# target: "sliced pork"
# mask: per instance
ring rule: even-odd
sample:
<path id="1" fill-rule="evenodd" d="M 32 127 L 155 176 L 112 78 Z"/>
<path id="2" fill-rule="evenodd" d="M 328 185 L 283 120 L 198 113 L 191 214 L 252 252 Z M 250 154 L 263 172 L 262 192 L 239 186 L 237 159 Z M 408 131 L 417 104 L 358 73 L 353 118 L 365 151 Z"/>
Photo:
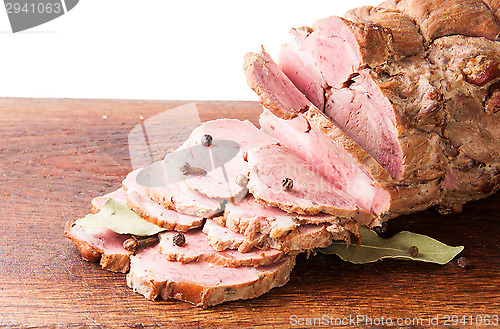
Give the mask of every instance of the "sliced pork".
<path id="1" fill-rule="evenodd" d="M 109 271 L 126 273 L 129 269 L 130 257 L 133 253 L 123 248 L 123 243 L 131 236 L 126 234 L 119 234 L 105 228 L 85 228 L 68 221 L 65 227 L 65 234 L 67 238 L 71 239 L 84 259 L 90 262 L 100 262 L 100 266 L 104 269 Z"/>
<path id="2" fill-rule="evenodd" d="M 148 196 L 140 193 L 137 191 L 126 191 L 127 199 L 127 205 L 146 220 L 168 230 L 172 230 L 184 232 L 194 228 L 201 227 L 203 223 L 203 218 L 189 215 L 181 214 L 173 210 L 167 209 L 157 203 Z"/>
<path id="3" fill-rule="evenodd" d="M 204 308 L 214 305 L 233 300 L 255 298 L 267 292 L 273 288 L 282 286 L 288 282 L 291 271 L 295 264 L 295 257 L 289 256 L 282 261 L 271 265 L 255 267 L 241 267 L 235 268 L 219 266 L 205 262 L 196 262 L 184 263 L 168 261 L 159 251 L 157 246 L 144 249 L 131 258 L 130 271 L 127 275 L 127 283 L 134 291 L 143 295 L 148 299 L 153 300 L 159 297 L 163 299 L 173 298 L 191 303 Z"/>
<path id="4" fill-rule="evenodd" d="M 287 282 L 298 253 L 328 246 L 336 239 L 359 244 L 359 224 L 373 227 L 390 218 L 436 206 L 442 212 L 459 211 L 465 202 L 490 195 L 500 188 L 500 7 L 495 0 L 389 0 L 378 6 L 357 8 L 340 17 L 326 17 L 307 27 L 292 29 L 293 39 L 281 47 L 278 64 L 264 50 L 259 54 L 247 53 L 244 67 L 249 86 L 256 92 L 265 108 L 260 118 L 261 131 L 247 121 L 229 120 L 210 121 L 195 129 L 187 141 L 163 160 L 129 174 L 118 191 L 92 199 L 92 212 L 96 213 L 110 197 L 125 204 L 148 220 L 171 230 L 185 231 L 180 242 L 178 232 L 166 231 L 148 240 L 133 254 L 122 247 L 128 237 L 104 228 L 85 228 L 68 221 L 64 231 L 87 261 L 99 262 L 106 270 L 127 272 L 127 285 L 149 299 L 174 298 L 205 307 L 231 300 L 253 298 Z"/>
<path id="5" fill-rule="evenodd" d="M 93 214 L 97 213 L 106 202 L 111 198 L 117 201 L 124 203 L 126 203 L 126 196 L 124 191 L 123 188 L 120 188 L 115 191 L 105 194 L 106 195 L 96 197 L 91 200 L 91 211 Z"/>
<path id="6" fill-rule="evenodd" d="M 275 70 L 269 65 L 261 65 L 264 63 L 259 63 L 259 66 L 263 66 L 269 68 L 273 75 L 280 75 L 281 71 L 294 82 L 295 86 L 300 89 L 304 96 L 309 100 L 317 107 L 323 109 L 325 100 L 325 95 L 323 82 L 324 78 L 322 73 L 317 66 L 312 56 L 305 54 L 302 43 L 312 30 L 312 29 L 304 27 L 290 30 L 293 36 L 294 34 L 294 39 L 282 46 L 279 55 L 280 70 Z M 281 87 L 277 84 L 268 89 L 281 89 Z M 304 101 L 300 94 L 296 94 L 296 99 Z M 274 99 L 273 102 L 285 102 L 284 100 Z M 282 78 L 274 79 L 270 78 L 269 80 L 287 80 Z M 259 72 L 260 68 L 256 68 L 254 75 Z M 257 84 L 262 85 L 265 81 L 258 82 L 256 79 Z M 287 95 L 288 97 L 297 93 L 293 93 Z M 266 108 L 272 108 L 267 103 Z M 284 82 L 283 85 L 289 84 Z M 266 99 L 264 96 L 261 100 Z M 270 61 L 270 56 L 267 61 Z"/>
<path id="7" fill-rule="evenodd" d="M 420 61 L 418 70 L 407 70 L 407 66 L 403 66 L 401 72 L 394 72 L 393 76 L 402 76 L 414 83 L 419 83 L 418 88 L 407 89 L 401 99 L 393 97 L 395 85 L 383 86 L 385 75 L 381 76 L 370 68 L 382 67 L 390 58 L 392 43 L 369 38 L 371 29 L 357 29 L 359 33 L 374 42 L 378 47 L 362 47 L 367 54 L 355 56 L 343 56 L 352 53 L 352 48 L 360 48 L 360 38 L 345 38 L 345 30 L 333 28 L 340 22 L 346 22 L 345 19 L 332 17 L 316 22 L 309 35 L 304 37 L 300 47 L 295 45 L 292 50 L 283 45 L 282 51 L 285 55 L 280 57 L 280 66 L 294 85 L 305 95 L 309 95 L 309 86 L 322 85 L 322 101 L 318 102 L 316 98 L 309 99 L 352 139 L 364 149 L 386 169 L 397 182 L 412 174 L 412 159 L 407 157 L 414 145 L 420 145 L 425 141 L 431 141 L 433 137 L 405 125 L 406 119 L 400 114 L 408 112 L 406 98 L 414 98 L 418 105 L 412 108 L 422 107 L 422 114 L 433 119 L 434 114 L 441 108 L 441 97 L 436 87 L 425 83 L 430 79 L 439 79 L 439 76 L 432 78 L 431 74 L 438 75 L 438 70 L 425 61 Z M 325 40 L 334 40 L 339 43 L 330 49 L 322 49 L 318 44 L 310 49 L 305 46 L 317 31 L 323 35 Z M 310 75 L 312 65 L 304 66 L 298 61 L 288 59 L 294 57 L 309 57 L 315 64 L 319 74 Z M 391 34 L 379 25 L 375 25 L 382 34 Z M 435 148 L 435 144 L 427 143 L 428 148 Z M 352 65 L 354 57 L 360 65 Z M 344 73 L 336 72 L 345 66 Z M 362 60 L 366 57 L 375 59 L 371 60 Z M 298 43 L 297 37 L 291 43 Z M 296 52 L 293 56 L 289 54 L 293 51 Z M 333 52 L 337 57 L 329 55 Z M 419 82 L 417 77 L 423 77 Z M 436 165 L 430 162 L 429 166 Z"/>
<path id="8" fill-rule="evenodd" d="M 328 97 L 325 107 L 325 113 L 333 122 L 362 147 L 388 171 L 395 181 L 403 181 L 409 178 L 415 181 L 414 168 L 416 162 L 421 169 L 434 170 L 430 175 L 425 175 L 424 180 L 428 180 L 443 172 L 444 151 L 440 147 L 439 135 L 429 132 L 423 132 L 416 128 L 411 127 L 411 120 L 429 121 L 440 120 L 434 116 L 439 114 L 441 107 L 441 95 L 437 89 L 427 83 L 427 78 L 422 78 L 426 73 L 435 72 L 426 61 L 412 59 L 404 66 L 415 65 L 415 71 L 403 71 L 403 66 L 400 71 L 391 72 L 391 76 L 378 74 L 369 69 L 360 71 L 349 87 L 340 89 L 332 89 L 327 93 Z M 421 154 L 433 154 L 431 158 L 420 158 Z M 398 89 L 410 84 L 414 86 L 404 90 Z M 406 99 L 415 99 L 414 103 L 407 103 Z M 418 113 L 412 112 L 418 108 Z M 420 152 L 415 152 L 417 146 Z"/>
<path id="9" fill-rule="evenodd" d="M 186 184 L 194 191 L 210 198 L 227 199 L 241 199 L 246 195 L 247 191 L 245 184 L 238 182 L 238 177 L 246 177 L 247 169 L 244 159 L 249 149 L 277 142 L 273 138 L 257 129 L 250 121 L 244 121 L 228 119 L 220 119 L 206 122 L 192 132 L 188 140 L 191 151 L 186 158 L 186 162 L 190 165 L 204 169 L 207 174 L 199 175 L 187 175 Z M 205 138 L 210 138 L 210 142 L 203 142 Z"/>
<path id="10" fill-rule="evenodd" d="M 377 24 L 369 22 L 354 22 L 335 16 L 316 21 L 311 29 L 293 30 L 294 38 L 290 45 L 283 45 L 281 51 L 285 54 L 280 57 L 280 66 L 283 71 L 305 95 L 309 95 L 310 86 L 319 83 L 324 87 L 328 85 L 334 88 L 342 88 L 354 73 L 367 66 L 376 66 L 382 64 L 391 57 L 393 51 L 392 46 L 392 36 L 390 31 Z M 321 98 L 310 99 L 317 107 L 321 108 Z M 313 80 L 307 81 L 299 77 L 309 75 Z M 314 80 L 322 76 L 322 80 Z"/>
<path id="11" fill-rule="evenodd" d="M 237 202 L 230 202 L 226 205 L 222 225 L 247 237 L 252 237 L 262 233 L 273 239 L 279 239 L 283 238 L 291 232 L 297 230 L 301 225 L 308 224 L 326 224 L 339 227 L 338 231 L 344 233 L 340 236 L 333 237 L 337 240 L 340 239 L 348 240 L 351 234 L 357 235 L 356 222 L 344 222 L 331 215 L 326 214 L 310 215 L 290 214 L 278 208 L 255 202 L 254 197 L 250 195 Z"/>
<path id="12" fill-rule="evenodd" d="M 294 252 L 292 253 L 307 251 L 320 247 L 325 247 L 331 244 L 333 240 L 345 240 L 349 242 L 351 238 L 356 239 L 356 236 L 351 232 L 344 229 L 335 224 L 307 224 L 301 225 L 286 235 L 280 238 L 272 238 L 267 234 L 260 232 L 247 236 L 229 229 L 224 226 L 225 220 L 222 216 L 211 221 L 209 219 L 202 230 L 207 234 L 210 245 L 216 250 L 221 251 L 228 249 L 238 249 L 239 252 L 245 253 L 255 247 L 264 249 L 271 248 L 281 250 L 287 253 Z"/>
<path id="13" fill-rule="evenodd" d="M 164 180 L 163 170 L 152 170 L 151 181 L 148 181 L 143 178 L 147 169 L 138 169 L 130 172 L 122 183 L 124 190 L 137 191 L 142 195 L 146 194 L 164 208 L 174 210 L 180 214 L 190 215 L 197 217 L 210 217 L 222 211 L 222 200 L 209 198 L 193 191 L 189 189 L 182 179 L 169 183 Z M 162 164 L 160 162 L 157 167 L 162 168 Z"/>
<path id="14" fill-rule="evenodd" d="M 309 215 L 313 215 L 323 212 L 342 218 L 353 219 L 361 223 L 368 224 L 374 219 L 369 213 L 359 209 L 354 200 L 341 190 L 337 189 L 333 184 L 314 170 L 308 163 L 294 155 L 287 147 L 280 145 L 270 145 L 250 150 L 247 159 L 250 166 L 248 188 L 258 202 L 278 207 L 285 211 Z M 290 180 L 291 187 L 287 189 L 285 180 Z"/>
<path id="15" fill-rule="evenodd" d="M 280 118 L 279 111 L 276 118 L 266 115 L 266 111 L 262 114 L 261 123 L 262 129 L 286 145 L 298 156 L 310 164 L 334 184 L 348 193 L 364 209 L 386 219 L 397 215 L 426 209 L 440 201 L 443 193 L 442 178 L 443 172 L 437 166 L 427 165 L 442 159 L 442 151 L 425 153 L 429 144 L 439 146 L 437 135 L 431 142 L 424 138 L 425 134 L 413 134 L 407 140 L 405 149 L 414 150 L 407 155 L 414 160 L 412 173 L 413 181 L 400 183 L 394 181 L 384 168 L 358 144 L 349 137 L 311 103 L 307 99 L 303 99 L 303 103 L 298 103 L 292 100 L 299 99 L 299 95 L 292 97 L 282 97 L 281 99 L 285 104 L 272 106 L 276 108 L 286 107 L 294 110 L 295 118 L 286 120 Z M 278 79 L 285 80 L 279 85 L 286 86 L 286 89 L 276 89 L 276 84 L 271 84 L 264 80 L 258 87 L 255 77 L 262 74 L 258 72 L 278 72 L 279 68 L 266 52 L 261 54 L 250 54 L 246 56 L 245 71 L 249 84 L 263 99 L 270 94 L 295 95 L 301 93 L 286 76 L 273 74 L 271 80 Z M 430 170 L 434 171 L 432 177 L 423 171 L 424 165 L 419 166 L 419 159 Z M 308 108 L 301 114 L 300 108 Z M 262 104 L 271 103 L 270 99 Z"/>
<path id="16" fill-rule="evenodd" d="M 217 217 L 212 220 L 208 219 L 203 227 L 203 231 L 207 236 L 209 244 L 217 251 L 223 251 L 229 249 L 236 249 L 240 252 L 244 253 L 249 251 L 255 247 L 267 247 L 267 236 L 260 234 L 256 234 L 248 238 L 241 234 L 226 227 L 225 226 L 223 217 Z"/>
<path id="17" fill-rule="evenodd" d="M 159 252 L 171 261 L 178 261 L 182 263 L 187 263 L 195 261 L 206 262 L 226 267 L 255 266 L 269 265 L 277 262 L 285 256 L 284 252 L 274 249 L 263 250 L 254 248 L 245 253 L 229 249 L 222 251 L 216 251 L 210 244 L 207 236 L 201 229 L 197 229 L 184 233 L 185 241 L 181 246 L 174 243 L 176 232 L 165 232 L 160 235 Z"/>
<path id="18" fill-rule="evenodd" d="M 347 143 L 351 141 L 338 130 L 336 136 L 332 136 L 333 140 L 327 136 L 314 124 L 310 123 L 302 113 L 292 120 L 284 120 L 273 115 L 265 109 L 260 117 L 259 121 L 262 130 L 284 143 L 293 153 L 313 166 L 317 171 L 330 180 L 337 188 L 341 189 L 354 199 L 361 208 L 378 216 L 385 213 L 389 210 L 391 199 L 390 193 L 380 185 L 373 176 L 385 181 L 389 178 L 386 172 L 361 149 L 357 144 L 351 143 L 351 148 Z M 312 119 L 311 114 L 316 113 L 315 117 L 327 122 L 329 120 L 315 109 L 311 108 L 307 112 Z M 371 167 L 375 169 L 371 173 L 369 169 L 370 165 L 368 159 L 372 162 Z M 359 154 L 359 160 L 354 159 L 353 154 Z M 334 129 L 329 130 L 335 134 Z"/>
<path id="19" fill-rule="evenodd" d="M 137 175 L 141 169 L 138 169 L 128 174 L 126 178 L 122 183 L 128 207 L 140 215 L 146 220 L 168 230 L 174 230 L 184 232 L 193 228 L 201 227 L 203 221 L 203 217 L 189 215 L 183 214 L 171 209 L 167 209 L 149 196 L 149 190 L 147 186 L 144 186 L 137 182 Z M 205 200 L 205 198 L 196 198 L 206 202 L 205 204 L 201 203 L 197 206 L 195 213 L 210 213 L 220 207 L 219 201 L 211 203 L 211 200 Z"/>
<path id="20" fill-rule="evenodd" d="M 247 76 L 247 82 L 252 89 L 256 92 L 259 97 L 259 101 L 274 114 L 282 118 L 287 119 L 295 117 L 298 113 L 307 111 L 309 105 L 306 97 L 300 93 L 292 92 L 296 88 L 280 69 L 276 66 L 267 64 L 274 62 L 268 53 L 262 49 L 262 54 L 247 53 L 244 62 L 244 70 Z"/>

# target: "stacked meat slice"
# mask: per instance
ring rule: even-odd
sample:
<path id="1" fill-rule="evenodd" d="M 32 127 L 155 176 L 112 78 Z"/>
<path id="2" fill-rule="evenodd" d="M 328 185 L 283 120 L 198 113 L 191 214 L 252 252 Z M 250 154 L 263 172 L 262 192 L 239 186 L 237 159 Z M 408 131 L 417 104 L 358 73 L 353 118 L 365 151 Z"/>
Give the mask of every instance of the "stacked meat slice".
<path id="1" fill-rule="evenodd" d="M 193 131 L 189 139 L 177 150 L 158 163 L 132 171 L 123 181 L 122 188 L 92 201 L 92 211 L 97 214 L 110 198 L 141 215 L 143 219 L 165 229 L 151 245 L 131 251 L 126 248 L 128 240 L 144 241 L 151 238 L 134 237 L 130 234 L 118 234 L 106 228 L 88 228 L 72 222 L 67 224 L 66 235 L 73 240 L 84 258 L 90 261 L 100 261 L 104 269 L 127 273 L 127 282 L 129 286 L 149 299 L 162 298 L 175 298 L 204 307 L 231 300 L 255 297 L 287 282 L 298 253 L 330 245 L 333 240 L 356 241 L 358 237 L 358 220 L 371 223 L 373 215 L 359 209 L 355 201 L 327 181 L 310 166 L 277 141 L 247 121 L 221 119 L 207 122 Z M 285 190 L 281 181 L 286 177 L 296 185 Z"/>
<path id="2" fill-rule="evenodd" d="M 464 203 L 496 193 L 500 185 L 500 34 L 499 7 L 494 1 L 468 0 L 390 0 L 377 7 L 363 7 L 349 11 L 345 16 L 321 19 L 312 26 L 292 29 L 293 39 L 282 47 L 277 64 L 266 51 L 247 54 L 244 67 L 248 83 L 258 95 L 264 109 L 260 117 L 260 130 L 247 121 L 221 119 L 207 122 L 194 130 L 186 142 L 162 161 L 133 171 L 124 180 L 120 190 L 92 200 L 92 212 L 98 212 L 110 198 L 165 230 L 134 251 L 124 247 L 131 237 L 139 245 L 143 238 L 114 232 L 106 228 L 91 228 L 68 222 L 66 233 L 87 261 L 99 261 L 104 269 L 127 273 L 127 285 L 148 298 L 176 298 L 204 307 L 231 300 L 256 297 L 287 282 L 298 253 L 330 245 L 334 239 L 358 243 L 358 225 L 374 227 L 393 217 L 437 206 L 441 212 L 459 211 Z"/>

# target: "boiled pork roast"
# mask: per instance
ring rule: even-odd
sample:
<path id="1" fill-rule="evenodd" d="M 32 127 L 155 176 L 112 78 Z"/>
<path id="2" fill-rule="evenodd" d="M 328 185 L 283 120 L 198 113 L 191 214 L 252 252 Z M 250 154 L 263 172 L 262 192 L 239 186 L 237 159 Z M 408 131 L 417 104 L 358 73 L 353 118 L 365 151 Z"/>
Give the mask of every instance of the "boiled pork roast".
<path id="1" fill-rule="evenodd" d="M 316 21 L 312 28 L 304 27 L 292 30 L 293 40 L 282 46 L 278 64 L 264 50 L 259 54 L 248 53 L 245 60 L 245 71 L 250 87 L 255 90 L 265 108 L 260 122 L 263 130 L 275 137 L 349 194 L 364 209 L 383 219 L 437 205 L 442 212 L 459 211 L 465 202 L 488 196 L 498 190 L 500 183 L 499 79 L 500 75 L 500 22 L 497 14 L 498 4 L 473 0 L 423 1 L 387 1 L 377 7 L 364 7 L 349 11 L 344 17 L 330 17 Z"/>
<path id="2" fill-rule="evenodd" d="M 118 190 L 92 200 L 92 213 L 98 213 L 111 199 L 159 228 L 160 233 L 147 237 L 117 233 L 105 227 L 85 227 L 83 221 L 66 223 L 65 232 L 86 260 L 99 263 L 103 269 L 127 273 L 127 285 L 149 299 L 174 298 L 205 307 L 232 300 L 254 298 L 288 281 L 298 253 L 328 246 L 335 240 L 358 244 L 360 226 L 377 227 L 390 218 L 434 207 L 443 213 L 460 211 L 464 203 L 491 195 L 500 188 L 500 3 L 496 0 L 389 0 L 376 7 L 362 7 L 351 10 L 342 17 L 333 16 L 318 20 L 310 27 L 293 28 L 291 40 L 282 46 L 276 61 L 264 50 L 246 55 L 243 65 L 248 84 L 257 94 L 264 108 L 259 120 L 261 130 L 246 121 L 222 119 L 207 122 L 196 128 L 184 144 L 161 161 L 129 173 Z"/>

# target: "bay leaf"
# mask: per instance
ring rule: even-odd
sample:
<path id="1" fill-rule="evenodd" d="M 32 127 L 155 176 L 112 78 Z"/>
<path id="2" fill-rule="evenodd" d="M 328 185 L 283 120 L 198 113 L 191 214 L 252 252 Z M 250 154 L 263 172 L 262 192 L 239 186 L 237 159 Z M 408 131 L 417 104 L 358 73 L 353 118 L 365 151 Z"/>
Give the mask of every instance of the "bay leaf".
<path id="1" fill-rule="evenodd" d="M 333 242 L 329 247 L 317 249 L 324 254 L 336 254 L 345 261 L 357 264 L 369 263 L 388 258 L 393 259 L 408 260 L 435 263 L 443 265 L 450 261 L 465 248 L 462 246 L 452 247 L 430 237 L 423 235 L 405 231 L 396 234 L 390 238 L 386 239 L 380 237 L 373 231 L 364 227 L 360 229 L 361 237 L 361 246 L 351 245 L 347 247 L 346 243 L 337 241 Z M 415 256 L 410 256 L 409 249 L 415 245 L 418 249 L 418 254 Z"/>
<path id="2" fill-rule="evenodd" d="M 98 213 L 94 214 L 90 214 L 76 221 L 75 224 L 87 228 L 99 228 L 104 227 L 120 234 L 132 234 L 142 236 L 146 236 L 153 235 L 165 230 L 165 229 L 143 219 L 144 218 L 133 211 L 124 203 L 111 198 L 103 205 Z"/>

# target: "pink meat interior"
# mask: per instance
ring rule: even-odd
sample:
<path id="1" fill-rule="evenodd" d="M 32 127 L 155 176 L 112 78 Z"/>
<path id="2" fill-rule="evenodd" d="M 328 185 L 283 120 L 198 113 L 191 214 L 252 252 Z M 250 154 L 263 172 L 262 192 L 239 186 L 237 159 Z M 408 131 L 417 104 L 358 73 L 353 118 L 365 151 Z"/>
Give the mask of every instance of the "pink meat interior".
<path id="1" fill-rule="evenodd" d="M 398 140 L 398 133 L 396 127 L 396 120 L 393 106 L 366 71 L 361 71 L 350 88 L 331 89 L 325 105 L 325 114 L 350 137 L 363 148 L 383 167 L 396 179 L 400 179 L 403 171 L 403 159 L 402 150 Z"/>
<path id="2" fill-rule="evenodd" d="M 323 176 L 327 178 L 338 188 L 342 190 L 352 197 L 360 207 L 374 214 L 379 214 L 387 210 L 391 199 L 389 193 L 379 186 L 370 175 L 366 173 L 362 167 L 344 150 L 330 140 L 313 126 L 309 126 L 303 117 L 299 116 L 291 120 L 280 119 L 265 110 L 260 118 L 260 124 L 263 130 L 289 147 L 295 154 L 309 163 Z"/>

